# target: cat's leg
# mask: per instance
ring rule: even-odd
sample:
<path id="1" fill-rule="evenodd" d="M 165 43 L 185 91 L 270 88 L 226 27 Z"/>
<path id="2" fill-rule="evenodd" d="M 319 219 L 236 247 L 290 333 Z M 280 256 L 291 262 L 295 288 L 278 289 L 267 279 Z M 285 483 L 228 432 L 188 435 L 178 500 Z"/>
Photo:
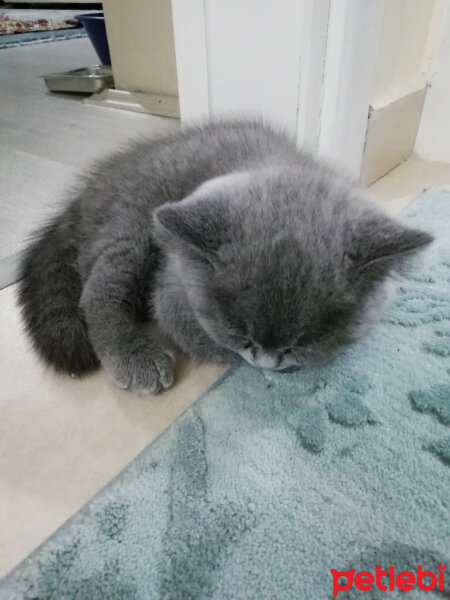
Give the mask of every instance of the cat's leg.
<path id="1" fill-rule="evenodd" d="M 173 314 L 168 314 L 166 319 L 162 322 L 161 317 L 162 311 L 159 311 L 158 319 L 158 323 L 163 332 L 171 338 L 179 348 L 185 352 L 192 360 L 196 364 L 208 363 L 222 365 L 228 365 L 240 359 L 238 355 L 230 350 L 216 344 L 201 328 L 196 321 L 187 318 L 182 322 L 179 321 L 174 324 Z"/>
<path id="2" fill-rule="evenodd" d="M 87 321 L 89 338 L 102 365 L 112 380 L 118 387 L 142 393 L 155 393 L 169 387 L 173 381 L 174 358 L 171 352 L 154 340 L 139 327 L 137 317 L 142 278 L 146 275 L 144 267 L 145 257 L 138 254 L 135 249 L 129 248 L 127 252 L 106 252 L 96 261 L 84 286 L 80 303 Z"/>
<path id="3" fill-rule="evenodd" d="M 189 304 L 185 291 L 178 282 L 166 276 L 154 294 L 154 305 L 153 309 L 156 320 L 162 331 L 197 364 L 206 363 L 213 363 L 223 365 L 231 364 L 241 357 L 227 348 L 220 346 L 210 338 L 201 326 Z"/>

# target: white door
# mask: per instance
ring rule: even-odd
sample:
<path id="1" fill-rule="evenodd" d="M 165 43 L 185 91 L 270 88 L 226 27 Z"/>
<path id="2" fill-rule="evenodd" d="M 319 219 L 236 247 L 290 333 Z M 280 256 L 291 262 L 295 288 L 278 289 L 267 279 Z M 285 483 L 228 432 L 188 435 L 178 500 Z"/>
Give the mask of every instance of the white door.
<path id="1" fill-rule="evenodd" d="M 177 70 L 182 122 L 192 122 L 206 117 L 250 115 L 257 115 L 294 133 L 299 144 L 308 146 L 337 163 L 357 177 L 360 173 L 376 54 L 384 0 L 260 0 L 172 0 Z"/>

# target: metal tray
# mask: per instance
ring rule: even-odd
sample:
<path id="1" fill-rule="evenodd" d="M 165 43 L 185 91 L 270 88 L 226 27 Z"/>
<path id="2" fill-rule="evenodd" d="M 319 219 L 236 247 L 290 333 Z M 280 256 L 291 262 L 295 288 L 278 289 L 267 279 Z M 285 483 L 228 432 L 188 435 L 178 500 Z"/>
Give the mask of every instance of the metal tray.
<path id="1" fill-rule="evenodd" d="M 43 75 L 39 76 L 44 79 L 48 90 L 52 92 L 94 93 L 98 92 L 113 85 L 113 81 L 112 70 L 110 66 L 93 66 L 73 70 L 65 72 Z"/>

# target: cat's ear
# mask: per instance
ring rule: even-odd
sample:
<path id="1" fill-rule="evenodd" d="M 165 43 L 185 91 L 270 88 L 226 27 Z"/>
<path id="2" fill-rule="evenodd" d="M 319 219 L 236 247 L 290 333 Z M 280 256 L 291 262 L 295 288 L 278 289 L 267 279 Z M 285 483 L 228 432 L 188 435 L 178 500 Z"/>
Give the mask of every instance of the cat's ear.
<path id="1" fill-rule="evenodd" d="M 347 254 L 352 264 L 357 267 L 359 272 L 371 273 L 374 277 L 378 274 L 383 275 L 390 269 L 394 269 L 402 263 L 404 259 L 424 248 L 433 241 L 433 237 L 427 232 L 407 226 L 398 220 L 392 218 L 380 212 L 370 210 L 365 212 L 354 222 L 351 237 L 350 247 Z"/>
<path id="2" fill-rule="evenodd" d="M 230 205 L 230 200 L 222 197 L 210 197 L 203 195 L 198 196 L 194 195 L 182 201 L 173 203 L 167 203 L 156 209 L 153 215 L 155 238 L 162 244 L 168 246 L 182 246 L 198 254 L 210 255 L 217 251 L 221 245 L 231 238 L 233 215 Z"/>

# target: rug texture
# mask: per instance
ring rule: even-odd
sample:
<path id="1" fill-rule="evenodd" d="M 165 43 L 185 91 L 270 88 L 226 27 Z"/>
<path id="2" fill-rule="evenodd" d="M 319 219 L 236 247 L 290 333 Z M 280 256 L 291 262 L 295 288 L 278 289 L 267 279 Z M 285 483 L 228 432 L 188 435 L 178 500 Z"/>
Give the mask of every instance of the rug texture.
<path id="1" fill-rule="evenodd" d="M 396 302 L 372 333 L 329 365 L 288 374 L 268 372 L 243 365 L 233 368 L 104 490 L 5 579 L 0 586 L 0 599 L 81 600 L 157 599 L 202 600 L 325 600 L 333 598 L 333 585 L 347 587 L 348 578 L 334 579 L 331 570 L 376 573 L 376 567 L 416 573 L 419 565 L 435 574 L 435 586 L 428 591 L 414 585 L 412 591 L 380 591 L 375 585 L 370 593 L 353 587 L 338 592 L 338 598 L 409 598 L 416 600 L 450 597 L 450 193 L 429 189 L 402 214 L 406 221 L 434 233 L 437 238 L 423 265 L 402 278 Z M 432 588 L 433 576 L 422 583 Z M 447 572 L 437 570 L 440 564 L 447 565 Z M 445 583 L 438 590 L 438 574 Z"/>
<path id="2" fill-rule="evenodd" d="M 79 21 L 73 17 L 77 13 L 73 11 L 57 10 L 42 10 L 0 9 L 0 35 L 17 33 L 16 34 L 35 31 L 62 29 L 77 27 L 80 25 Z"/>
<path id="3" fill-rule="evenodd" d="M 0 48 L 32 44 L 76 37 L 83 37 L 87 35 L 85 30 L 75 16 L 83 10 L 39 9 L 0 9 Z M 84 11 L 87 13 L 96 11 Z"/>

